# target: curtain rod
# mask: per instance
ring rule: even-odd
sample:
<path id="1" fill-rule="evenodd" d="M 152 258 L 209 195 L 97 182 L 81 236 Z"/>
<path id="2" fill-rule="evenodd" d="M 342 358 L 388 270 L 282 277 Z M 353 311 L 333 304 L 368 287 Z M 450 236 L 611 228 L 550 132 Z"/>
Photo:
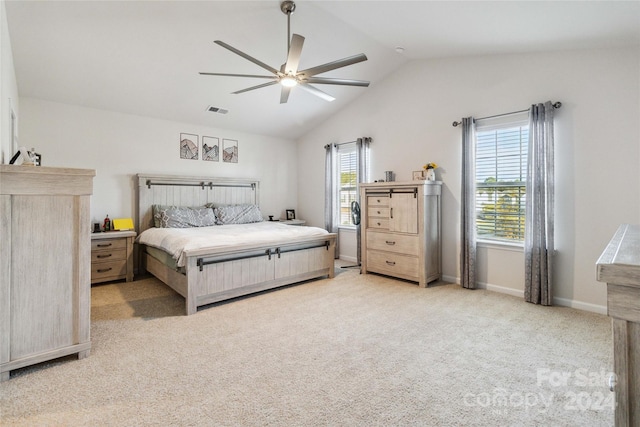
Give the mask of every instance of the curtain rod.
<path id="1" fill-rule="evenodd" d="M 507 113 L 484 117 L 476 119 L 476 120 L 480 120 L 493 118 L 511 115 L 530 111 L 527 109 L 523 110 Z M 562 105 L 562 103 L 560 102 L 556 102 L 551 105 L 556 109 L 559 109 Z M 452 124 L 453 127 L 457 127 L 462 123 L 455 120 Z"/>
<path id="2" fill-rule="evenodd" d="M 337 143 L 333 144 L 329 144 L 325 145 L 325 149 L 331 145 L 339 146 L 347 144 L 355 143 L 358 141 L 348 141 L 350 142 Z"/>

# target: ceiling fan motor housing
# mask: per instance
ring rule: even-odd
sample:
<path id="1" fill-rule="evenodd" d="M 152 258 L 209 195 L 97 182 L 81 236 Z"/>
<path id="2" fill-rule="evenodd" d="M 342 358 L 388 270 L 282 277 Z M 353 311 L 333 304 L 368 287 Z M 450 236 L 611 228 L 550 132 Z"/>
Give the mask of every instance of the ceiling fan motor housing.
<path id="1" fill-rule="evenodd" d="M 288 15 L 294 12 L 296 7 L 295 3 L 291 0 L 287 0 L 282 2 L 280 6 L 281 10 L 283 13 Z"/>

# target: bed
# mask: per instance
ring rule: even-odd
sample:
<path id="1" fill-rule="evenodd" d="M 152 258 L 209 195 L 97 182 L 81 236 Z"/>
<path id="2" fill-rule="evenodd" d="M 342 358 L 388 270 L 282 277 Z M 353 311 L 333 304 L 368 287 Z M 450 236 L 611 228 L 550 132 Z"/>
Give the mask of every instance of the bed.
<path id="1" fill-rule="evenodd" d="M 159 224 L 161 208 L 203 207 L 216 209 L 216 214 L 242 206 L 257 207 L 259 202 L 259 181 L 250 179 L 199 177 L 137 174 L 137 199 L 138 211 L 136 217 L 138 260 L 139 273 L 149 272 L 185 298 L 186 315 L 194 314 L 201 306 L 261 291 L 320 277 L 334 278 L 334 261 L 336 234 L 314 227 L 302 227 L 266 221 L 256 223 L 215 225 L 191 228 L 163 229 L 166 224 Z M 252 237 L 244 241 L 238 236 L 243 233 Z M 188 243 L 194 235 L 195 243 Z M 221 234 L 207 235 L 221 231 L 225 231 Z"/>

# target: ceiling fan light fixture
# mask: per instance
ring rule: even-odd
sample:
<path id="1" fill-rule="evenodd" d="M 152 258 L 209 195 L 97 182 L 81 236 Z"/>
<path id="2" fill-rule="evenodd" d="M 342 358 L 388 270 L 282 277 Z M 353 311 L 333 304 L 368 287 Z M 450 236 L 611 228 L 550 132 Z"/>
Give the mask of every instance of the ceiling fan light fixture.
<path id="1" fill-rule="evenodd" d="M 279 81 L 282 86 L 289 87 L 293 87 L 297 85 L 298 83 L 296 78 L 292 76 L 284 76 Z"/>

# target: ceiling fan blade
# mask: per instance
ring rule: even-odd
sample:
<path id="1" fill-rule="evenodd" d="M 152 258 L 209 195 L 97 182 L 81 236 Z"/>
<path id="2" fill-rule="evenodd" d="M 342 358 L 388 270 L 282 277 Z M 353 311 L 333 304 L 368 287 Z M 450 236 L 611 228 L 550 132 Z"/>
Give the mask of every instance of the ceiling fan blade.
<path id="1" fill-rule="evenodd" d="M 281 93 L 280 103 L 282 104 L 287 103 L 288 99 L 291 89 L 291 87 L 282 86 Z"/>
<path id="2" fill-rule="evenodd" d="M 368 87 L 370 83 L 369 81 L 358 80 L 348 79 L 332 78 L 314 77 L 309 78 L 304 80 L 308 83 L 319 84 L 346 85 L 349 86 L 353 86 Z"/>
<path id="3" fill-rule="evenodd" d="M 240 77 L 257 78 L 273 79 L 277 79 L 277 77 L 273 76 L 252 75 L 244 74 L 219 73 L 202 72 L 198 73 L 201 75 L 222 76 Z"/>
<path id="4" fill-rule="evenodd" d="M 274 81 L 255 86 L 240 90 L 231 93 L 234 94 L 238 94 L 242 93 L 261 88 L 270 86 L 278 83 L 277 79 L 276 81 L 275 79 Z"/>
<path id="5" fill-rule="evenodd" d="M 298 82 L 298 86 L 303 89 L 310 93 L 311 93 L 325 100 L 330 102 L 335 100 L 336 99 L 332 96 L 308 84 L 303 82 Z"/>
<path id="6" fill-rule="evenodd" d="M 367 60 L 366 54 L 360 54 L 342 59 L 311 68 L 297 72 L 305 77 L 309 77 L 336 69 L 347 66 L 355 64 Z"/>
<path id="7" fill-rule="evenodd" d="M 215 43 L 246 59 L 274 74 L 277 75 L 278 71 L 272 67 L 260 61 L 241 51 L 217 39 L 214 43 Z"/>
<path id="8" fill-rule="evenodd" d="M 298 67 L 301 53 L 305 38 L 302 36 L 297 34 L 293 34 L 289 48 L 287 60 L 285 67 L 283 72 L 287 74 L 296 74 Z"/>

